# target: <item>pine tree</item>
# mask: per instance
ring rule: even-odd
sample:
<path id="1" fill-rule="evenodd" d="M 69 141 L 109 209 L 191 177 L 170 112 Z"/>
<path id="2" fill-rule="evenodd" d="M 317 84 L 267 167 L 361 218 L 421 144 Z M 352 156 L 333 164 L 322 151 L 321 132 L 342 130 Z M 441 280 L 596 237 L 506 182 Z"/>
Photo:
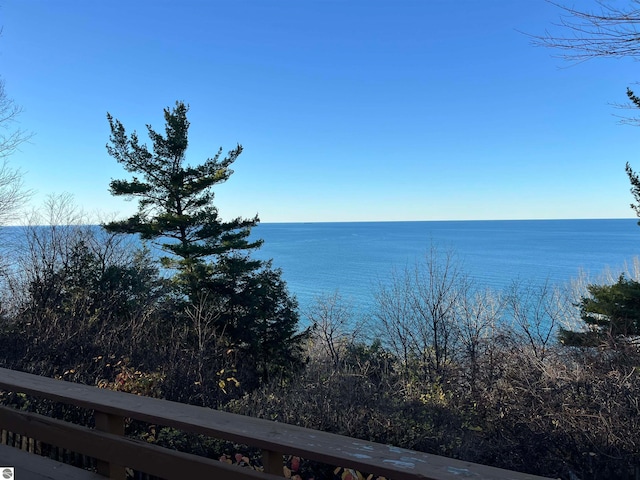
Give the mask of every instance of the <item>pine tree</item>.
<path id="1" fill-rule="evenodd" d="M 151 126 L 147 125 L 148 134 L 153 144 L 152 151 L 140 143 L 136 131 L 128 136 L 121 122 L 107 115 L 111 130 L 110 142 L 106 150 L 129 172 L 135 174 L 131 180 L 111 180 L 110 190 L 113 195 L 139 199 L 138 213 L 125 220 L 112 222 L 104 226 L 109 232 L 138 233 L 142 239 L 153 240 L 168 256 L 162 257 L 163 267 L 177 269 L 180 274 L 177 278 L 185 284 L 188 294 L 193 295 L 199 278 L 207 275 L 206 259 L 259 248 L 261 241 L 249 241 L 250 230 L 260 221 L 257 216 L 251 219 L 237 218 L 227 222 L 222 221 L 216 208 L 212 203 L 214 196 L 213 187 L 226 181 L 233 172 L 230 167 L 242 152 L 242 146 L 238 145 L 223 158 L 221 147 L 214 156 L 198 166 L 186 165 L 189 123 L 187 119 L 188 106 L 178 101 L 174 109 L 164 108 L 165 135 L 158 134 Z"/>
<path id="2" fill-rule="evenodd" d="M 585 324 L 586 330 L 577 332 L 561 329 L 559 334 L 561 342 L 566 345 L 581 346 L 595 346 L 605 344 L 609 344 L 613 346 L 624 344 L 640 335 L 640 282 L 628 279 L 621 275 L 616 283 L 611 285 L 588 285 L 588 291 L 590 295 L 582 298 L 580 304 L 581 318 Z"/>
<path id="3" fill-rule="evenodd" d="M 298 333 L 299 318 L 295 299 L 289 296 L 280 270 L 273 269 L 271 263 L 251 258 L 250 253 L 261 245 L 263 241 L 250 239 L 251 228 L 258 224 L 258 216 L 248 219 L 238 218 L 224 223 L 213 203 L 213 187 L 228 180 L 232 173 L 231 166 L 243 150 L 239 144 L 222 159 L 222 149 L 197 167 L 186 164 L 189 123 L 187 119 L 188 106 L 178 101 L 174 109 L 164 109 L 165 134 L 161 135 L 147 125 L 148 135 L 152 142 L 152 151 L 140 142 L 136 132 L 128 136 L 122 123 L 107 114 L 112 133 L 106 150 L 134 176 L 127 180 L 112 180 L 110 186 L 111 194 L 140 200 L 137 213 L 125 220 L 112 222 L 104 226 L 108 231 L 139 234 L 141 238 L 154 241 L 168 255 L 161 258 L 164 267 L 175 269 L 174 284 L 185 303 L 185 307 L 205 304 L 209 318 L 215 318 L 214 328 L 228 340 L 230 349 L 239 353 L 241 363 L 249 367 L 253 375 L 243 372 L 253 382 L 259 379 L 265 381 L 274 375 L 290 372 L 301 363 L 301 343 L 307 332 Z M 203 339 L 202 332 L 190 337 Z M 199 351 L 207 347 L 200 343 Z"/>

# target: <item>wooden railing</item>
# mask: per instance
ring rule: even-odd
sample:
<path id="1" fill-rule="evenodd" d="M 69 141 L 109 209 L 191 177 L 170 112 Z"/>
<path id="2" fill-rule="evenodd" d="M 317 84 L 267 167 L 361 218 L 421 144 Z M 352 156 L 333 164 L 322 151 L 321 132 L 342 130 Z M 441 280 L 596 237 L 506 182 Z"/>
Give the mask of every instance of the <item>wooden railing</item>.
<path id="1" fill-rule="evenodd" d="M 413 480 L 422 479 L 445 480 L 464 478 L 506 480 L 534 480 L 540 477 L 413 451 L 276 422 L 163 400 L 107 390 L 0 368 L 0 389 L 26 394 L 92 410 L 96 416 L 94 429 L 7 407 L 0 407 L 0 428 L 98 459 L 97 468 L 99 474 L 114 479 L 125 479 L 125 467 L 166 479 L 193 479 L 208 478 L 224 480 L 261 479 L 272 480 L 283 477 L 283 455 L 292 455 L 334 466 L 347 467 L 397 480 Z M 216 460 L 168 449 L 124 436 L 124 425 L 127 418 L 260 448 L 265 472 L 230 465 Z"/>

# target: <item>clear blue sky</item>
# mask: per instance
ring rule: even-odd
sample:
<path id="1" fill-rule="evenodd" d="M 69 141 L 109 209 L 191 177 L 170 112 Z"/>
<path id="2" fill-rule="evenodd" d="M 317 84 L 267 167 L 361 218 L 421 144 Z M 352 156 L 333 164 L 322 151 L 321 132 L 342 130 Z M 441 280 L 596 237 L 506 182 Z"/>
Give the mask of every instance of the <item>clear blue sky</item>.
<path id="1" fill-rule="evenodd" d="M 640 128 L 618 124 L 612 104 L 626 101 L 625 89 L 640 80 L 637 64 L 630 60 L 595 60 L 572 66 L 553 56 L 556 52 L 534 46 L 520 31 L 541 34 L 559 20 L 559 10 L 543 0 L 209 0 L 109 0 L 0 0 L 0 72 L 9 95 L 24 108 L 20 125 L 36 135 L 10 160 L 25 171 L 25 185 L 37 192 L 32 201 L 37 206 L 46 195 L 69 192 L 87 212 L 130 214 L 136 205 L 108 194 L 109 180 L 128 176 L 105 151 L 109 133 L 106 112 L 121 120 L 128 130 L 145 134 L 145 123 L 163 131 L 162 109 L 180 99 L 191 105 L 189 163 L 199 163 L 222 146 L 226 152 L 240 142 L 245 148 L 229 181 L 217 189 L 216 200 L 223 218 L 259 214 L 262 222 L 632 217 L 630 188 L 623 169 L 627 160 L 640 169 Z"/>

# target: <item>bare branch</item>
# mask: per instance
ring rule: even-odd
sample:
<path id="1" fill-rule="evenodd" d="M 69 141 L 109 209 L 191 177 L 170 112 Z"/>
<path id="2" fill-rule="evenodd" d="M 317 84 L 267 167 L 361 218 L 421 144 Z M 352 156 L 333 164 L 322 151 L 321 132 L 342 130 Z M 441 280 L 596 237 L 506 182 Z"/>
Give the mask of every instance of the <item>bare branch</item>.
<path id="1" fill-rule="evenodd" d="M 534 44 L 538 46 L 551 47 L 565 52 L 558 57 L 574 62 L 580 62 L 599 57 L 611 57 L 615 58 L 630 57 L 635 58 L 640 57 L 640 1 L 636 0 L 631 1 L 638 7 L 619 8 L 606 1 L 598 1 L 601 10 L 594 12 L 578 10 L 549 0 L 551 4 L 562 10 L 560 21 L 554 25 L 569 32 L 565 35 L 556 35 L 547 31 L 543 36 L 531 35 Z"/>
<path id="2" fill-rule="evenodd" d="M 14 128 L 17 122 L 17 118 L 23 109 L 15 103 L 12 99 L 8 97 L 5 90 L 4 81 L 0 79 L 0 159 L 4 159 L 16 151 L 21 144 L 29 140 L 33 135 L 19 128 Z"/>
<path id="3" fill-rule="evenodd" d="M 12 168 L 8 163 L 7 158 L 0 160 L 0 225 L 5 225 L 17 219 L 19 215 L 20 208 L 30 196 L 31 192 L 25 189 L 22 178 L 22 171 Z"/>
<path id="4" fill-rule="evenodd" d="M 18 149 L 19 145 L 28 140 L 32 135 L 23 130 L 14 128 L 18 116 L 22 110 L 14 101 L 7 96 L 5 91 L 4 82 L 0 78 L 0 225 L 4 225 L 17 218 L 20 206 L 30 197 L 30 192 L 24 189 L 21 171 L 10 167 L 7 161 L 8 157 Z"/>

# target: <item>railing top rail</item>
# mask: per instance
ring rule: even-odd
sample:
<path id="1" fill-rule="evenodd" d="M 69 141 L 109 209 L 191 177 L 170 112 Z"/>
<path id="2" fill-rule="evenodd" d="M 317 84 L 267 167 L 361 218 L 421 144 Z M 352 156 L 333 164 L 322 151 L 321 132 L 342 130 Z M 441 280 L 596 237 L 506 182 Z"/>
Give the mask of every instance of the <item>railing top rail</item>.
<path id="1" fill-rule="evenodd" d="M 286 424 L 180 403 L 108 390 L 0 368 L 0 389 L 23 393 L 85 408 L 205 435 L 282 453 L 295 455 L 331 465 L 349 467 L 390 477 L 396 480 L 417 479 L 450 480 L 464 478 L 506 480 L 535 480 L 543 477 L 520 473 L 429 454 L 422 453 Z"/>

